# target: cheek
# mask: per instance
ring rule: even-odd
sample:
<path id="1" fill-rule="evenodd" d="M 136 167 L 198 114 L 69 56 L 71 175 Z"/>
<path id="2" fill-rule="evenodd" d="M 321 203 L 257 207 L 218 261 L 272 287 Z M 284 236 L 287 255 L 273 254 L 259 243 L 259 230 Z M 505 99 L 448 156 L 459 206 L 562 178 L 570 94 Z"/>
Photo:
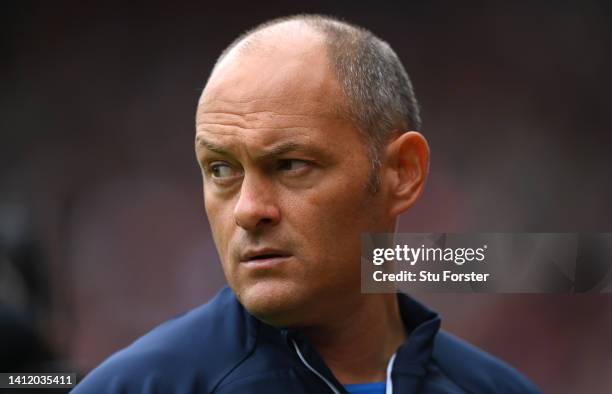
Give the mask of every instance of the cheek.
<path id="1" fill-rule="evenodd" d="M 222 263 L 225 264 L 226 254 L 228 248 L 229 238 L 232 230 L 233 220 L 233 211 L 230 202 L 226 201 L 221 201 L 213 196 L 207 196 L 205 193 L 205 210 L 208 220 L 213 238 L 220 258 Z"/>
<path id="2" fill-rule="evenodd" d="M 309 260 L 321 262 L 326 260 L 336 265 L 340 262 L 345 262 L 349 265 L 359 262 L 360 254 L 361 233 L 370 231 L 370 226 L 372 213 L 368 210 L 366 204 L 369 198 L 365 186 L 365 181 L 361 183 L 359 178 L 353 178 L 353 182 L 345 181 L 339 181 L 322 184 L 311 190 L 308 194 L 296 199 L 287 211 L 288 221 L 303 240 L 303 245 L 308 246 L 301 250 L 308 254 Z"/>

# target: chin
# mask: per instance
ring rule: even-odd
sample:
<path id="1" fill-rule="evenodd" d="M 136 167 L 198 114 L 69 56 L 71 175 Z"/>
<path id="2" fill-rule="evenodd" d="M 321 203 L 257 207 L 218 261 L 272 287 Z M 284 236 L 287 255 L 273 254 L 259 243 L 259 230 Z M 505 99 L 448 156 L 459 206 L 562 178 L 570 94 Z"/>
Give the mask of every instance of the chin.
<path id="1" fill-rule="evenodd" d="M 288 327 L 300 324 L 304 317 L 300 311 L 305 304 L 305 300 L 300 289 L 287 283 L 278 283 L 278 281 L 261 281 L 249 286 L 243 286 L 239 291 L 233 290 L 238 299 L 248 312 L 260 320 L 267 324 L 278 327 Z"/>

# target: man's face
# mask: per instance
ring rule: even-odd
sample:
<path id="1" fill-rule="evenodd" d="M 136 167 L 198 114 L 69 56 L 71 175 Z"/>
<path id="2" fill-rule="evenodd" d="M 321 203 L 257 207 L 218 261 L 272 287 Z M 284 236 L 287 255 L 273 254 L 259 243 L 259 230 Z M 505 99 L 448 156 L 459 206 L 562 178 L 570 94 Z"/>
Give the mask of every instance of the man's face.
<path id="1" fill-rule="evenodd" d="M 317 35 L 300 39 L 276 40 L 273 49 L 228 56 L 211 78 L 200 100 L 196 122 L 196 153 L 203 171 L 205 209 L 228 283 L 242 304 L 253 314 L 263 320 L 276 325 L 307 325 L 336 308 L 350 295 L 360 295 L 360 233 L 376 230 L 379 209 L 378 196 L 372 196 L 367 189 L 370 167 L 366 149 L 355 127 L 333 109 L 343 98 Z"/>

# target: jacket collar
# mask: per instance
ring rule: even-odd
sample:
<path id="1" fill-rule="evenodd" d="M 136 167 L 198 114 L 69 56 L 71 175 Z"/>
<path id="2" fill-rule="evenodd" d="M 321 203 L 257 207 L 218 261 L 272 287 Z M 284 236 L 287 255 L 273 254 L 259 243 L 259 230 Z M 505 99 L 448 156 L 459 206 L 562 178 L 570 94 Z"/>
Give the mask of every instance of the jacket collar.
<path id="1" fill-rule="evenodd" d="M 397 293 L 399 309 L 407 334 L 407 341 L 397 349 L 392 367 L 391 376 L 394 392 L 417 392 L 422 380 L 427 372 L 426 367 L 432 356 L 434 340 L 440 328 L 440 319 L 438 314 L 412 298 L 402 293 Z M 343 387 L 336 379 L 331 371 L 306 338 L 294 329 L 280 329 L 272 327 L 260 322 L 259 334 L 268 338 L 274 336 L 282 340 L 290 349 L 294 349 L 293 341 L 298 346 L 303 356 L 308 363 L 338 388 L 340 392 L 345 392 Z"/>
<path id="2" fill-rule="evenodd" d="M 405 294 L 398 293 L 398 301 L 401 315 L 407 331 L 407 341 L 396 351 L 396 357 L 391 374 L 394 390 L 398 392 L 417 392 L 423 378 L 427 372 L 427 365 L 431 359 L 434 345 L 434 341 L 440 327 L 440 317 L 434 312 Z"/>

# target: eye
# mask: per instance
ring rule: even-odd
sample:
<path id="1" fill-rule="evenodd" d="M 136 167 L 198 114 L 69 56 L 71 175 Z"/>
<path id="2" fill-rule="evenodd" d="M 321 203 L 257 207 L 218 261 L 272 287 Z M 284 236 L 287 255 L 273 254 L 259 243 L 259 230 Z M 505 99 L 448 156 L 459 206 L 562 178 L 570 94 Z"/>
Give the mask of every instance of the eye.
<path id="1" fill-rule="evenodd" d="M 209 165 L 209 170 L 213 178 L 228 178 L 236 175 L 236 171 L 232 167 L 226 163 L 222 162 L 214 162 Z"/>
<path id="2" fill-rule="evenodd" d="M 288 171 L 295 171 L 303 168 L 308 166 L 310 164 L 306 161 L 297 159 L 285 159 L 280 161 L 279 166 L 279 170 Z"/>

